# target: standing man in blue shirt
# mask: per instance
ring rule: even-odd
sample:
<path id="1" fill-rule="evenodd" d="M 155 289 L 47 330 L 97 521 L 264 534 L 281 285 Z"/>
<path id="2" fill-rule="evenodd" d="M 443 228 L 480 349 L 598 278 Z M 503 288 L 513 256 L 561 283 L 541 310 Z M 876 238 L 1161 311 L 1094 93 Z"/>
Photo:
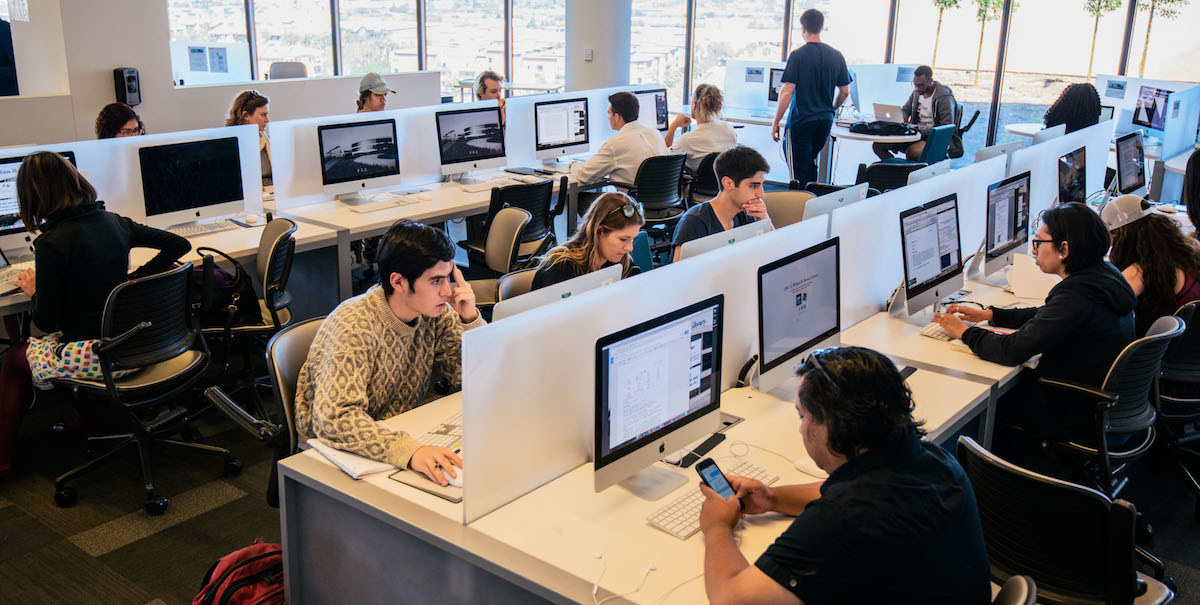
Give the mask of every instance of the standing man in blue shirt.
<path id="1" fill-rule="evenodd" d="M 792 177 L 803 185 L 817 180 L 816 156 L 826 143 L 834 120 L 836 108 L 841 106 L 849 95 L 850 75 L 843 54 L 820 41 L 820 34 L 825 18 L 818 9 L 808 9 L 801 16 L 801 35 L 806 44 L 790 53 L 782 79 L 783 84 L 772 128 L 772 139 L 780 141 L 780 122 L 785 111 L 790 107 L 784 146 Z M 837 97 L 833 101 L 835 88 Z"/>

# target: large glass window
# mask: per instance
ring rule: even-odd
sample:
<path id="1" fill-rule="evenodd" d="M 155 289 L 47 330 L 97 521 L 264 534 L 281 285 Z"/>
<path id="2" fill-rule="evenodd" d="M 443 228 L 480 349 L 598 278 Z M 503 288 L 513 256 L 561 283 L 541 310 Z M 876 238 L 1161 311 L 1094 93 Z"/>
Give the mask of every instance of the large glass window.
<path id="1" fill-rule="evenodd" d="M 512 21 L 513 37 L 513 53 L 512 62 L 514 74 L 506 74 L 510 81 L 520 84 L 559 85 L 565 84 L 566 0 L 514 0 Z"/>
<path id="2" fill-rule="evenodd" d="M 725 88 L 726 61 L 733 59 L 780 61 L 783 29 L 784 0 L 698 0 L 696 4 L 695 33 L 695 42 L 692 86 L 706 82 Z"/>
<path id="3" fill-rule="evenodd" d="M 800 18 L 804 11 L 813 8 L 821 10 L 825 16 L 824 29 L 821 33 L 822 42 L 826 43 L 840 51 L 849 65 L 883 63 L 886 44 L 886 36 L 891 0 L 860 0 L 853 2 L 822 0 L 794 0 L 791 39 L 792 51 L 803 44 Z"/>
<path id="4" fill-rule="evenodd" d="M 414 0 L 339 0 L 341 45 L 343 73 L 347 75 L 360 75 L 368 72 L 385 73 L 403 71 L 414 71 L 418 69 L 417 50 L 417 27 Z"/>
<path id="5" fill-rule="evenodd" d="M 668 88 L 669 104 L 683 103 L 683 90 L 684 52 L 686 30 L 687 0 L 632 0 L 630 67 L 631 84 L 661 83 Z"/>
<path id="6" fill-rule="evenodd" d="M 249 48 L 246 29 L 245 6 L 243 0 L 170 0 L 168 8 L 169 35 L 173 77 L 176 85 L 250 81 Z M 0 7 L 8 5 L 0 1 Z"/>
<path id="7" fill-rule="evenodd" d="M 1140 77 L 1193 82 L 1200 82 L 1200 64 L 1196 59 L 1200 54 L 1200 38 L 1196 34 L 1196 27 L 1200 20 L 1200 2 L 1192 0 L 1139 0 L 1127 74 Z"/>
<path id="8" fill-rule="evenodd" d="M 333 76 L 332 60 L 331 9 L 328 0 L 254 0 L 256 53 L 259 77 L 265 77 L 270 73 L 271 65 L 278 62 L 299 62 L 305 64 L 307 76 Z"/>
<path id="9" fill-rule="evenodd" d="M 504 69 L 504 12 L 501 0 L 426 0 L 426 24 L 427 70 L 442 72 L 442 95 L 459 95 L 458 83 L 465 80 L 472 82 L 481 71 L 489 69 L 502 73 Z M 474 97 L 470 94 L 462 93 L 468 100 Z"/>

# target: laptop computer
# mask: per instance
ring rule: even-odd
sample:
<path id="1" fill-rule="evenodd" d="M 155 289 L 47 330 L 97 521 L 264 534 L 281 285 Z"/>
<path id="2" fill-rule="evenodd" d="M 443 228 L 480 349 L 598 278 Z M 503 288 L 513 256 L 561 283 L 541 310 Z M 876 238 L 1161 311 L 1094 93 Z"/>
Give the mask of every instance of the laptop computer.
<path id="1" fill-rule="evenodd" d="M 874 103 L 875 120 L 880 121 L 899 123 L 904 123 L 904 118 L 902 106 L 880 103 Z"/>

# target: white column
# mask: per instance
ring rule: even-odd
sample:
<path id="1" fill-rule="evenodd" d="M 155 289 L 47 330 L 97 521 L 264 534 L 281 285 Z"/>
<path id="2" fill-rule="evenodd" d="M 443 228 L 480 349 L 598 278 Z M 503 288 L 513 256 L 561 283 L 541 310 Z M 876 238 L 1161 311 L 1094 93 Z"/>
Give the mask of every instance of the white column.
<path id="1" fill-rule="evenodd" d="M 629 84 L 630 50 L 630 29 L 632 0 L 566 0 L 566 90 L 579 90 Z"/>

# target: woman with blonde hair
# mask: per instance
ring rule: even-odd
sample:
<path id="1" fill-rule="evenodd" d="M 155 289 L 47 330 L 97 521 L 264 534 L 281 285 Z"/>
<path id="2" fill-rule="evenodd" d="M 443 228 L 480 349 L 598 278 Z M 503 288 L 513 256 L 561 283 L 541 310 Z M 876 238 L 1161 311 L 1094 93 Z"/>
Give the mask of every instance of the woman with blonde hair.
<path id="1" fill-rule="evenodd" d="M 248 90 L 240 93 L 234 100 L 225 123 L 226 126 L 253 124 L 258 125 L 260 144 L 260 158 L 262 170 L 262 184 L 264 188 L 272 185 L 271 153 L 269 139 L 266 132 L 266 127 L 269 122 L 268 107 L 269 99 L 254 90 Z"/>
<path id="2" fill-rule="evenodd" d="M 622 265 L 622 278 L 638 274 L 640 270 L 630 259 L 633 243 L 645 221 L 642 205 L 623 193 L 611 192 L 602 195 L 594 201 L 584 216 L 578 230 L 566 243 L 553 249 L 543 258 L 532 283 L 533 290 L 571 279 L 618 263 Z"/>
<path id="3" fill-rule="evenodd" d="M 704 158 L 711 153 L 720 153 L 737 145 L 737 138 L 733 127 L 720 118 L 723 105 L 723 95 L 717 86 L 709 84 L 699 84 L 692 95 L 691 118 L 682 114 L 676 117 L 668 127 L 665 137 L 665 143 L 670 149 L 670 153 L 687 153 L 687 168 L 695 172 Z M 676 130 L 691 124 L 694 118 L 696 125 L 691 131 L 675 138 Z"/>

